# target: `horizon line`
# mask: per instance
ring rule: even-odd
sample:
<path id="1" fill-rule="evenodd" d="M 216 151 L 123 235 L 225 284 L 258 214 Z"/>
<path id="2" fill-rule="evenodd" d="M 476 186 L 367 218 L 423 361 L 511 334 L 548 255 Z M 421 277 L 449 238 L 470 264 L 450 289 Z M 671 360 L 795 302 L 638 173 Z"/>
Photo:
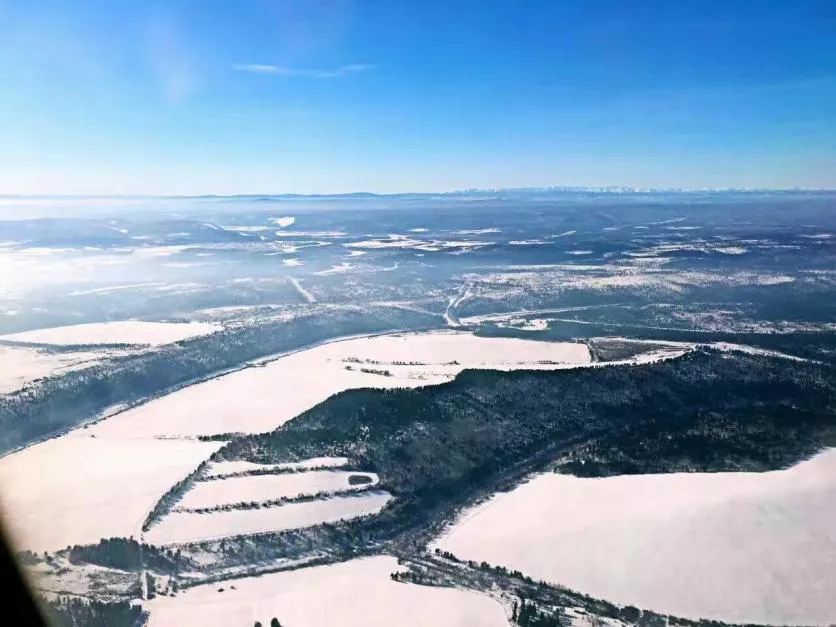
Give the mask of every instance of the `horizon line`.
<path id="1" fill-rule="evenodd" d="M 545 192 L 616 194 L 643 194 L 656 193 L 683 194 L 706 193 L 812 193 L 836 193 L 836 187 L 698 187 L 692 188 L 660 187 L 600 186 L 535 186 L 531 187 L 469 188 L 448 191 L 427 191 L 381 192 L 359 191 L 327 193 L 299 193 L 285 192 L 273 193 L 187 194 L 145 193 L 136 194 L 88 193 L 24 193 L 0 194 L 2 199 L 27 198 L 58 199 L 63 198 L 87 198 L 184 199 L 237 198 L 319 198 L 355 196 L 389 197 L 406 196 L 452 196 L 459 195 L 512 192 L 528 193 Z"/>

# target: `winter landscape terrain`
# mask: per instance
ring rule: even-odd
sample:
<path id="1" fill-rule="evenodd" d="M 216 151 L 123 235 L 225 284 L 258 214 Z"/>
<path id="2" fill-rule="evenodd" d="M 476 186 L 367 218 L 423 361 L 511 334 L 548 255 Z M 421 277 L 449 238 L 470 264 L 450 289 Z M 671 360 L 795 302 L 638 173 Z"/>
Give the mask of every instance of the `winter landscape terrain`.
<path id="1" fill-rule="evenodd" d="M 233 625 L 397 625 L 648 626 L 714 624 L 836 624 L 836 463 L 836 194 L 825 192 L 653 192 L 544 189 L 426 195 L 271 196 L 182 198 L 0 198 L 0 515 L 32 590 L 58 622 L 72 614 L 118 626 Z"/>

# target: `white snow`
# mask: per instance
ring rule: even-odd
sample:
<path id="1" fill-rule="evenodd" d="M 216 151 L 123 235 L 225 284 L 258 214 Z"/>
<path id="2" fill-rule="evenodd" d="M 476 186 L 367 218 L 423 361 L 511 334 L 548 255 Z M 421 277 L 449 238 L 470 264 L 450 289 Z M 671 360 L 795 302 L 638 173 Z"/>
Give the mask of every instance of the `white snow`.
<path id="1" fill-rule="evenodd" d="M 228 582 L 196 586 L 171 597 L 161 596 L 147 604 L 151 615 L 148 627 L 182 627 L 188 625 L 207 627 L 249 626 L 257 621 L 266 627 L 274 616 L 284 625 L 295 627 L 322 627 L 339 625 L 344 627 L 506 627 L 509 623 L 500 604 L 485 595 L 456 589 L 423 586 L 392 581 L 389 574 L 403 570 L 394 557 L 377 556 L 326 566 L 321 566 L 239 579 Z"/>
<path id="2" fill-rule="evenodd" d="M 831 449 L 788 470 L 759 473 L 686 473 L 583 479 L 555 474 L 540 475 L 510 492 L 498 495 L 467 513 L 436 544 L 459 557 L 501 565 L 611 601 L 687 617 L 775 624 L 833 624 L 836 620 L 836 537 L 832 523 L 836 514 L 836 449 Z"/>
<path id="3" fill-rule="evenodd" d="M 498 228 L 493 227 L 491 228 L 471 229 L 467 229 L 455 231 L 455 234 L 460 235 L 475 235 L 490 234 L 499 233 L 502 231 Z"/>
<path id="4" fill-rule="evenodd" d="M 262 225 L 242 225 L 240 226 L 227 226 L 221 227 L 225 230 L 234 232 L 247 233 L 253 233 L 266 231 L 273 230 L 274 227 Z"/>
<path id="5" fill-rule="evenodd" d="M 795 281 L 794 276 L 752 271 L 721 272 L 685 271 L 664 268 L 668 258 L 651 256 L 638 259 L 630 259 L 630 263 L 582 264 L 540 264 L 508 266 L 499 272 L 483 273 L 470 273 L 460 276 L 462 280 L 470 281 L 479 297 L 503 300 L 532 291 L 545 292 L 572 290 L 603 290 L 627 288 L 646 288 L 680 293 L 692 286 L 705 287 L 713 285 L 753 286 L 766 286 L 786 284 Z M 631 256 L 645 253 L 626 253 Z"/>
<path id="6" fill-rule="evenodd" d="M 74 291 L 68 294 L 70 296 L 77 296 L 97 294 L 107 294 L 118 291 L 132 289 L 137 289 L 164 285 L 163 283 L 155 282 L 146 282 L 144 283 L 139 283 L 123 285 L 107 286 L 78 291 Z"/>
<path id="7" fill-rule="evenodd" d="M 753 355 L 762 356 L 778 357 L 795 361 L 808 361 L 806 359 L 777 351 L 759 348 L 751 346 L 725 342 L 716 342 L 709 344 L 715 348 L 724 351 L 738 351 Z"/>
<path id="8" fill-rule="evenodd" d="M 307 290 L 302 286 L 301 281 L 295 278 L 290 278 L 290 281 L 296 289 L 308 303 L 315 303 L 316 299 L 314 295 Z"/>
<path id="9" fill-rule="evenodd" d="M 0 513 L 16 548 L 37 551 L 53 551 L 75 544 L 97 543 L 101 538 L 139 536 L 141 525 L 145 517 L 159 499 L 172 485 L 186 476 L 202 461 L 222 446 L 223 442 L 211 442 L 141 439 L 91 438 L 84 429 L 40 443 L 0 459 Z"/>
<path id="10" fill-rule="evenodd" d="M 149 542 L 157 544 L 171 544 L 223 538 L 238 535 L 302 528 L 314 525 L 348 519 L 379 512 L 392 497 L 386 491 L 367 491 L 352 495 L 332 497 L 319 500 L 255 509 L 222 511 L 204 514 L 177 512 L 170 513 L 144 535 Z"/>
<path id="11" fill-rule="evenodd" d="M 392 248 L 413 249 L 432 252 L 447 249 L 471 249 L 493 244 L 494 242 L 465 240 L 422 240 L 414 239 L 398 234 L 391 234 L 385 238 L 376 238 L 343 244 L 347 247 L 362 249 L 388 249 Z"/>
<path id="12" fill-rule="evenodd" d="M 363 337 L 331 342 L 283 357 L 258 368 L 249 368 L 182 389 L 134 408 L 90 428 L 94 433 L 139 436 L 151 434 L 189 436 L 235 432 L 259 433 L 271 430 L 340 391 L 361 387 L 384 388 L 415 387 L 448 382 L 464 368 L 508 369 L 555 369 L 590 363 L 589 349 L 582 343 L 548 342 L 507 338 L 483 338 L 466 332 L 438 331 Z M 360 368 L 389 371 L 392 376 L 361 372 Z"/>
<path id="13" fill-rule="evenodd" d="M 215 332 L 222 328 L 218 325 L 204 322 L 172 323 L 129 320 L 121 321 L 83 324 L 34 330 L 0 336 L 0 340 L 7 340 L 64 346 L 95 344 L 128 344 L 157 346 Z"/>
<path id="14" fill-rule="evenodd" d="M 295 217 L 289 216 L 274 218 L 270 219 L 271 223 L 281 228 L 285 228 L 295 223 Z"/>
<path id="15" fill-rule="evenodd" d="M 521 320 L 517 327 L 523 330 L 538 331 L 544 331 L 548 329 L 549 324 L 549 320 L 545 318 L 537 318 L 535 319 L 525 320 Z"/>
<path id="16" fill-rule="evenodd" d="M 326 270 L 319 271 L 315 273 L 316 275 L 325 276 L 336 274 L 340 274 L 345 273 L 351 270 L 357 266 L 347 262 L 343 262 L 333 266 Z"/>
<path id="17" fill-rule="evenodd" d="M 101 362 L 104 358 L 125 355 L 134 352 L 129 349 L 114 349 L 91 351 L 80 351 L 53 353 L 43 349 L 32 347 L 0 345 L 0 394 L 8 393 L 22 388 L 31 382 L 44 377 L 89 367 Z"/>
<path id="18" fill-rule="evenodd" d="M 698 240 L 696 243 L 679 243 L 659 244 L 642 250 L 637 252 L 631 251 L 624 254 L 633 257 L 655 257 L 661 255 L 677 252 L 688 252 L 711 253 L 715 252 L 727 255 L 739 255 L 744 254 L 749 251 L 744 247 L 737 245 L 719 245 Z"/>
<path id="19" fill-rule="evenodd" d="M 343 231 L 277 231 L 275 234 L 276 237 L 300 237 L 337 238 L 344 237 L 348 234 Z M 317 244 L 321 246 L 325 244 Z"/>
<path id="20" fill-rule="evenodd" d="M 206 474 L 207 477 L 219 477 L 252 470 L 266 470 L 278 468 L 307 469 L 322 468 L 326 467 L 331 468 L 338 468 L 348 465 L 348 459 L 344 457 L 317 457 L 308 459 L 298 462 L 293 462 L 277 464 L 261 464 L 245 461 L 231 461 L 213 462 Z"/>
<path id="21" fill-rule="evenodd" d="M 442 248 L 475 248 L 492 245 L 494 243 L 490 241 L 454 240 L 438 240 L 430 242 L 430 246 L 436 246 Z M 422 249 L 422 246 L 417 248 Z"/>
<path id="22" fill-rule="evenodd" d="M 147 258 L 165 257 L 177 254 L 195 247 L 194 245 L 173 245 L 171 246 L 156 246 L 135 248 L 131 250 L 131 254 L 136 257 Z"/>
<path id="23" fill-rule="evenodd" d="M 332 492 L 365 488 L 377 484 L 379 480 L 376 474 L 363 472 L 321 470 L 315 471 L 270 475 L 259 475 L 236 477 L 198 482 L 191 488 L 177 504 L 177 508 L 195 509 L 246 502 L 260 502 L 278 499 L 284 497 L 289 498 L 321 492 Z M 370 480 L 367 484 L 350 485 L 348 479 L 352 474 L 366 477 Z"/>
<path id="24" fill-rule="evenodd" d="M 391 235 L 387 238 L 373 239 L 347 243 L 343 245 L 350 248 L 378 249 L 391 248 L 410 248 L 419 246 L 426 243 L 425 241 L 408 238 L 402 235 Z"/>

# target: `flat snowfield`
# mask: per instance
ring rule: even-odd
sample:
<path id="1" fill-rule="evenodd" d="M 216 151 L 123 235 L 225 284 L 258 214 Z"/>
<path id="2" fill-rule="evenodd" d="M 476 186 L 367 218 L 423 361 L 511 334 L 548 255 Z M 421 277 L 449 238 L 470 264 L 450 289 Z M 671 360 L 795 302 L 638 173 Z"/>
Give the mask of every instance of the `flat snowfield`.
<path id="1" fill-rule="evenodd" d="M 182 479 L 224 443 L 211 443 L 157 440 L 125 440 L 89 438 L 81 431 L 41 443 L 0 459 L 0 510 L 4 524 L 11 534 L 15 548 L 37 551 L 54 551 L 70 545 L 96 543 L 106 537 L 139 537 L 142 521 L 159 499 L 173 484 Z"/>
<path id="2" fill-rule="evenodd" d="M 707 618 L 732 622 L 780 624 L 836 624 L 836 449 L 831 449 L 788 470 L 759 473 L 713 473 L 624 476 L 600 479 L 584 479 L 546 473 L 468 512 L 435 545 L 463 559 L 471 559 L 504 566 L 608 600 L 690 618 Z"/>
<path id="3" fill-rule="evenodd" d="M 379 512 L 392 497 L 384 491 L 370 491 L 354 495 L 342 496 L 307 502 L 293 503 L 279 506 L 255 509 L 223 511 L 203 514 L 176 512 L 170 513 L 145 534 L 147 541 L 156 544 L 172 544 L 216 539 L 237 535 L 302 528 L 318 524 L 354 518 Z"/>
<path id="4" fill-rule="evenodd" d="M 232 461 L 212 462 L 206 474 L 207 477 L 223 477 L 235 474 L 235 473 L 256 470 L 268 470 L 280 468 L 297 469 L 334 468 L 342 467 L 347 465 L 349 460 L 344 457 L 316 457 L 297 462 L 293 462 L 277 464 L 262 464 L 246 461 Z"/>
<path id="5" fill-rule="evenodd" d="M 31 382 L 41 378 L 93 366 L 108 357 L 130 354 L 131 350 L 111 349 L 90 351 L 84 350 L 57 353 L 33 347 L 0 345 L 0 394 L 9 393 L 22 388 Z"/>
<path id="6" fill-rule="evenodd" d="M 208 627 L 251 626 L 256 620 L 266 627 L 274 616 L 284 625 L 295 627 L 319 627 L 334 625 L 345 627 L 506 627 L 508 622 L 503 608 L 488 596 L 454 589 L 430 587 L 392 581 L 389 574 L 402 570 L 393 557 L 379 556 L 330 565 L 239 579 L 193 587 L 173 597 L 160 597 L 146 604 L 151 613 L 149 627 L 180 627 L 191 624 Z"/>
<path id="7" fill-rule="evenodd" d="M 193 385 L 130 410 L 92 427 L 91 432 L 101 435 L 136 437 L 153 435 L 192 436 L 234 432 L 260 433 L 272 430 L 338 392 L 355 388 L 393 388 L 416 387 L 449 381 L 465 368 L 511 369 L 556 369 L 589 364 L 591 360 L 587 347 L 579 343 L 544 342 L 506 338 L 481 338 L 465 332 L 441 331 L 357 338 L 329 343 L 283 357 L 258 368 L 248 368 L 202 383 Z"/>
<path id="8" fill-rule="evenodd" d="M 124 344 L 157 346 L 211 333 L 220 330 L 220 326 L 211 323 L 199 322 L 176 323 L 134 321 L 116 321 L 112 322 L 81 324 L 41 329 L 1 336 L 0 339 L 60 346 L 68 346 L 98 344 Z"/>
<path id="9" fill-rule="evenodd" d="M 379 482 L 377 475 L 372 473 L 345 471 L 340 470 L 334 471 L 316 471 L 271 475 L 259 475 L 227 478 L 195 483 L 193 488 L 187 492 L 177 505 L 178 508 L 203 508 L 243 502 L 260 502 L 283 498 L 290 498 L 322 492 L 331 492 L 363 488 L 374 485 Z M 369 483 L 351 486 L 348 478 L 354 475 L 368 477 Z"/>

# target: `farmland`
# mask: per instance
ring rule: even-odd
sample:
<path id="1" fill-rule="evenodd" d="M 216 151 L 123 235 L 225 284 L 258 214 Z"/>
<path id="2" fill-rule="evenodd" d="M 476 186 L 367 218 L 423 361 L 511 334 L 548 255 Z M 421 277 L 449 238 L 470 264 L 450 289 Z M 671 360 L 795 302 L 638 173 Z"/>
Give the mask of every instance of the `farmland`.
<path id="1" fill-rule="evenodd" d="M 384 491 L 370 491 L 354 495 L 326 497 L 310 501 L 286 504 L 276 507 L 253 508 L 240 510 L 236 509 L 207 513 L 175 512 L 169 514 L 145 535 L 151 543 L 162 545 L 203 541 L 242 535 L 289 530 L 336 522 L 378 513 L 392 497 Z"/>
<path id="2" fill-rule="evenodd" d="M 53 510 L 11 492 L 12 521 L 16 511 L 35 511 L 44 518 L 15 521 L 21 547 L 63 555 L 62 548 L 95 543 L 99 538 L 132 536 L 181 556 L 190 567 L 151 567 L 165 594 L 173 584 L 193 586 L 216 579 L 235 578 L 294 567 L 389 550 L 411 557 L 440 534 L 451 534 L 435 546 L 462 559 L 491 563 L 623 603 L 682 616 L 769 622 L 786 615 L 778 608 L 757 609 L 775 591 L 767 585 L 746 588 L 752 598 L 730 614 L 710 598 L 710 587 L 690 605 L 679 605 L 672 577 L 670 597 L 643 595 L 641 590 L 611 587 L 568 570 L 554 571 L 551 558 L 542 569 L 524 557 L 565 546 L 566 530 L 552 522 L 541 532 L 501 524 L 514 513 L 486 524 L 497 533 L 509 528 L 507 540 L 488 536 L 466 507 L 547 468 L 586 476 L 617 474 L 634 467 L 653 472 L 716 470 L 766 470 L 792 464 L 831 442 L 834 389 L 829 367 L 762 351 L 634 344 L 628 351 L 624 340 L 592 344 L 631 356 L 609 362 L 591 362 L 585 344 L 539 344 L 551 360 L 513 362 L 494 347 L 520 347 L 520 339 L 491 338 L 488 356 L 473 349 L 487 340 L 460 331 L 351 340 L 324 345 L 333 353 L 312 363 L 399 369 L 400 377 L 361 372 L 359 376 L 387 381 L 382 389 L 329 390 L 324 401 L 312 406 L 307 390 L 300 390 L 304 404 L 294 405 L 288 391 L 274 397 L 302 412 L 290 421 L 277 412 L 273 430 L 256 434 L 203 433 L 200 438 L 179 436 L 178 416 L 164 412 L 168 396 L 110 417 L 77 432 L 33 446 L 0 461 L 12 473 L 32 474 L 28 464 L 65 464 L 66 472 L 42 474 L 40 494 L 61 492 Z M 669 511 L 661 508 L 660 524 L 668 535 L 653 531 L 646 509 L 634 499 L 635 509 L 619 508 L 592 519 L 617 521 L 621 530 L 639 529 L 638 536 L 670 538 L 669 555 L 699 529 L 676 530 Z M 419 350 L 406 350 L 411 359 L 397 358 L 382 340 L 408 348 L 436 339 L 469 347 L 437 379 L 420 378 L 434 365 L 419 361 Z M 598 511 L 584 499 L 613 500 L 582 487 L 574 491 L 579 502 L 548 497 L 565 489 L 562 484 L 529 498 L 545 509 L 530 521 L 574 520 L 562 508 Z M 587 559 L 586 568 L 598 572 L 605 557 L 585 550 L 585 546 L 609 547 L 618 556 L 617 539 L 627 537 L 634 563 L 650 564 L 634 536 L 613 534 L 605 526 L 598 528 L 609 543 L 585 535 L 569 543 Z M 183 390 L 211 390 L 215 386 L 260 377 L 300 352 L 259 368 L 250 368 Z M 140 437 L 133 414 L 153 406 L 161 411 L 159 425 L 174 425 L 169 431 Z M 84 593 L 85 572 L 74 560 L 67 568 L 78 573 L 73 580 L 48 563 L 37 566 L 44 582 L 64 581 Z M 547 473 L 496 499 L 513 498 L 548 479 L 572 482 L 597 481 Z M 102 482 L 102 500 L 93 497 L 86 477 L 69 471 L 84 466 Z M 447 526 L 463 515 L 469 544 L 462 550 Z M 785 499 L 750 506 L 749 521 L 761 507 L 792 502 L 798 511 L 808 511 L 791 489 Z M 776 474 L 709 475 L 723 486 Z M 746 525 L 741 510 L 705 518 L 710 531 L 723 525 L 710 522 L 738 515 L 742 526 L 727 525 L 730 534 Z M 516 547 L 513 560 L 481 550 L 487 545 Z M 733 565 L 715 560 L 714 577 L 737 577 Z M 537 511 L 535 504 L 501 509 L 488 500 L 487 512 Z M 777 518 L 771 537 L 765 530 L 761 544 L 774 542 L 788 522 Z M 811 598 L 812 616 L 829 616 L 830 604 Z M 684 499 L 681 517 L 700 511 L 696 500 Z M 461 361 L 485 365 L 493 355 L 495 368 L 464 370 Z M 726 535 L 713 540 L 707 530 L 707 543 L 722 553 Z M 635 484 L 628 492 L 653 494 L 653 484 Z M 676 487 L 651 498 L 663 504 L 666 493 L 691 494 Z M 232 396 L 258 401 L 253 387 Z M 782 486 L 818 485 L 814 481 L 779 481 Z M 90 511 L 84 527 L 76 527 L 78 511 Z M 587 357 L 576 364 L 558 361 L 557 356 Z M 736 432 L 734 449 L 725 447 L 729 430 Z M 72 521 L 53 527 L 47 523 L 64 515 Z M 660 476 L 660 479 L 699 478 L 699 474 Z M 557 563 L 566 568 L 583 560 L 565 558 Z M 723 490 L 702 489 L 716 502 Z M 729 502 L 749 492 L 730 490 Z M 753 395 L 762 399 L 756 410 L 748 404 Z M 821 551 L 821 569 L 829 562 L 827 550 Z M 149 471 L 148 459 L 166 460 Z M 126 456 L 120 441 L 138 458 Z M 407 574 L 418 582 L 429 575 Z M 659 562 L 653 572 L 668 572 Z"/>
<path id="3" fill-rule="evenodd" d="M 3 518 L 20 548 L 36 551 L 52 551 L 76 544 L 96 543 L 100 538 L 138 536 L 145 515 L 169 488 L 191 472 L 202 461 L 219 447 L 220 443 L 146 439 L 91 438 L 82 431 L 36 445 L 0 460 L 0 482 L 3 486 L 2 501 Z"/>
<path id="4" fill-rule="evenodd" d="M 836 550 L 831 524 L 836 494 L 836 448 L 787 469 L 760 473 L 679 473 L 656 475 L 628 475 L 598 479 L 577 478 L 553 473 L 539 475 L 519 487 L 462 514 L 461 522 L 451 527 L 434 546 L 464 559 L 500 565 L 625 605 L 634 605 L 693 619 L 706 618 L 730 622 L 755 622 L 797 624 L 825 624 L 832 620 L 836 584 L 830 574 Z"/>
<path id="5" fill-rule="evenodd" d="M 173 323 L 138 321 L 117 321 L 119 322 L 93 323 L 42 329 L 0 336 L 0 340 L 34 344 L 43 344 L 59 346 L 110 345 L 135 345 L 156 346 L 180 341 L 220 330 L 220 326 L 207 323 Z"/>
<path id="6" fill-rule="evenodd" d="M 212 584 L 191 588 L 176 598 L 160 598 L 150 604 L 152 618 L 149 627 L 172 627 L 188 624 L 198 624 L 210 627 L 243 624 L 248 625 L 257 620 L 266 625 L 275 616 L 281 623 L 300 627 L 336 624 L 361 627 L 389 627 L 396 624 L 408 627 L 456 627 L 466 625 L 501 627 L 507 625 L 507 618 L 502 606 L 488 597 L 471 592 L 403 584 L 391 580 L 390 574 L 401 569 L 394 558 L 382 556 L 338 564 L 238 580 L 222 585 Z M 322 592 L 327 589 L 328 602 L 322 603 Z"/>
<path id="7" fill-rule="evenodd" d="M 317 624 L 512 624 L 521 627 L 695 627 L 700 619 L 778 624 L 836 622 L 828 574 L 836 563 L 828 521 L 833 518 L 832 451 L 836 445 L 836 280 L 832 194 L 568 194 L 547 191 L 434 197 L 307 199 L 272 198 L 176 200 L 156 214 L 153 199 L 117 215 L 0 221 L 0 372 L 0 506 L 23 567 L 61 620 L 106 618 L 115 627 L 149 624 Z M 312 600 L 313 585 L 334 591 L 338 605 Z"/>
<path id="8" fill-rule="evenodd" d="M 348 491 L 351 487 L 350 478 L 361 478 L 363 486 L 370 486 L 379 482 L 377 476 L 371 473 L 359 473 L 348 471 L 337 471 L 317 470 L 317 471 L 276 474 L 261 474 L 208 481 L 196 482 L 194 486 L 178 503 L 179 509 L 193 509 L 217 507 L 243 502 L 259 502 L 282 499 L 287 499 L 324 492 Z"/>

